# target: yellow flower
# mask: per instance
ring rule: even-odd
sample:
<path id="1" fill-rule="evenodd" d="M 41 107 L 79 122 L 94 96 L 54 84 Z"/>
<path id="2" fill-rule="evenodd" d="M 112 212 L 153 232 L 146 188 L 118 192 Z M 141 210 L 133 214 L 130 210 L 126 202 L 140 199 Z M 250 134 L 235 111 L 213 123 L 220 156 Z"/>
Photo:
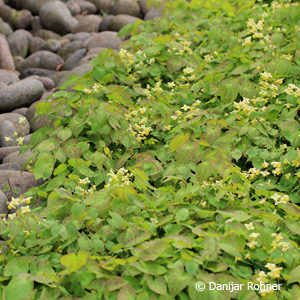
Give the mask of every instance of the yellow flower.
<path id="1" fill-rule="evenodd" d="M 267 168 L 269 164 L 269 162 L 268 164 L 265 160 L 262 164 L 263 169 L 264 168 Z"/>
<path id="2" fill-rule="evenodd" d="M 289 173 L 285 175 L 286 179 L 288 180 L 290 178 L 291 174 L 292 173 Z"/>
<path id="3" fill-rule="evenodd" d="M 247 245 L 250 249 L 254 249 L 257 244 L 257 242 L 253 240 L 249 242 L 248 241 Z"/>

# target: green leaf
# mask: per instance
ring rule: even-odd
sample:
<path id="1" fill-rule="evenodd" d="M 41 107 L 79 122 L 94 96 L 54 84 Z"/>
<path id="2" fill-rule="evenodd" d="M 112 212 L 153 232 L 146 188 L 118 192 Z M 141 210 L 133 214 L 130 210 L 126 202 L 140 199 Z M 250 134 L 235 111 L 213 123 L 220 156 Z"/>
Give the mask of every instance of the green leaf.
<path id="1" fill-rule="evenodd" d="M 71 137 L 72 136 L 72 132 L 70 128 L 64 128 L 56 131 L 57 136 L 61 141 L 65 141 Z"/>
<path id="2" fill-rule="evenodd" d="M 185 208 L 180 209 L 176 214 L 175 217 L 176 222 L 186 221 L 185 220 L 189 217 L 189 210 Z"/>
<path id="3" fill-rule="evenodd" d="M 186 273 L 182 267 L 178 267 L 169 271 L 167 275 L 166 274 L 165 279 L 167 283 L 169 292 L 170 292 L 171 296 L 175 297 L 177 295 L 190 283 L 191 277 L 190 275 Z"/>
<path id="4" fill-rule="evenodd" d="M 182 132 L 174 137 L 171 141 L 169 146 L 171 150 L 172 151 L 174 152 L 176 150 L 181 146 L 187 142 L 190 138 L 190 135 L 191 134 Z"/>
<path id="5" fill-rule="evenodd" d="M 8 262 L 5 267 L 4 271 L 4 275 L 7 276 L 12 276 L 28 272 L 30 259 L 29 257 L 12 257 Z"/>
<path id="6" fill-rule="evenodd" d="M 289 284 L 296 282 L 300 283 L 300 265 L 299 265 L 293 269 L 289 275 L 288 285 Z"/>
<path id="7" fill-rule="evenodd" d="M 6 300 L 24 300 L 28 298 L 25 298 L 30 296 L 33 290 L 34 284 L 32 277 L 28 274 L 20 274 L 13 277 L 5 289 Z"/>
<path id="8" fill-rule="evenodd" d="M 37 148 L 40 152 L 47 151 L 51 151 L 57 148 L 58 148 L 59 142 L 57 139 L 53 138 L 48 138 L 50 139 L 47 139 L 40 143 Z"/>
<path id="9" fill-rule="evenodd" d="M 77 253 L 70 253 L 65 255 L 60 258 L 60 263 L 67 268 L 66 270 L 67 274 L 69 274 L 78 270 L 86 264 L 87 260 L 90 256 L 89 252 L 83 251 L 79 251 L 77 255 L 75 254 Z"/>
<path id="10" fill-rule="evenodd" d="M 85 207 L 86 207 L 84 203 L 75 203 L 72 207 L 72 215 L 76 218 L 80 217 L 84 212 L 85 211 Z"/>

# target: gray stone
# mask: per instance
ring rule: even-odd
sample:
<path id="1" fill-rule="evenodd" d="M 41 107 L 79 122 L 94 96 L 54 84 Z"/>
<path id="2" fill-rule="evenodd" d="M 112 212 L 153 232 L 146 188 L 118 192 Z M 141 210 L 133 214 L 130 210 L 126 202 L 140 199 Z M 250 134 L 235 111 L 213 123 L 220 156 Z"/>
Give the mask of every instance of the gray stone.
<path id="1" fill-rule="evenodd" d="M 58 55 L 64 59 L 67 59 L 67 57 L 76 51 L 82 48 L 83 43 L 81 41 L 77 40 L 76 40 L 74 41 L 73 41 L 63 47 L 58 51 Z"/>
<path id="2" fill-rule="evenodd" d="M 43 39 L 39 37 L 31 37 L 29 40 L 29 54 L 32 54 L 40 50 L 42 50 L 46 43 L 47 42 Z"/>
<path id="3" fill-rule="evenodd" d="M 21 146 L 10 146 L 8 147 L 4 147 L 0 148 L 0 161 L 1 161 L 8 155 L 13 152 L 18 151 L 20 150 Z"/>
<path id="4" fill-rule="evenodd" d="M 18 113 L 10 112 L 11 113 L 6 113 L 0 114 L 0 123 L 6 120 L 6 121 L 10 121 L 13 125 L 15 129 L 15 130 L 18 134 L 18 136 L 22 136 L 27 135 L 30 131 L 30 125 L 27 119 L 25 118 L 24 120 L 24 116 Z"/>
<path id="5" fill-rule="evenodd" d="M 68 78 L 70 71 L 64 70 L 66 71 L 63 71 L 57 72 L 50 76 L 50 78 L 54 81 L 55 85 L 55 86 L 59 86 L 58 85 L 64 78 Z"/>
<path id="6" fill-rule="evenodd" d="M 42 48 L 43 50 L 47 50 L 51 52 L 55 52 L 55 53 L 59 51 L 61 48 L 62 47 L 60 42 L 55 39 L 51 39 L 47 40 L 45 44 Z"/>
<path id="7" fill-rule="evenodd" d="M 17 190 L 18 190 L 18 194 L 14 193 L 13 194 L 9 191 L 4 191 L 4 192 L 8 198 L 9 201 L 11 196 L 17 197 L 18 195 L 26 193 L 30 188 L 38 186 L 38 183 L 35 178 L 31 173 L 27 172 L 11 170 L 1 170 L 0 173 L 0 189 L 4 190 L 3 189 L 3 187 L 7 185 L 11 187 L 12 191 Z"/>
<path id="8" fill-rule="evenodd" d="M 7 85 L 4 83 L 0 81 L 0 89 L 2 89 L 6 87 Z"/>
<path id="9" fill-rule="evenodd" d="M 45 40 L 51 39 L 55 39 L 59 40 L 61 37 L 60 35 L 49 30 L 43 29 L 41 29 L 39 30 L 34 33 L 36 37 L 39 37 Z"/>
<path id="10" fill-rule="evenodd" d="M 102 20 L 101 24 L 100 25 L 100 31 L 109 31 L 110 29 L 110 23 L 114 16 L 112 15 L 107 15 L 109 16 L 105 16 Z"/>
<path id="11" fill-rule="evenodd" d="M 7 22 L 15 28 L 20 29 L 24 29 L 28 27 L 30 23 L 32 15 L 30 11 L 26 10 L 22 10 L 18 11 L 14 9 L 9 6 L 0 3 L 0 18 Z"/>
<path id="12" fill-rule="evenodd" d="M 0 123 L 0 146 L 3 147 L 16 146 L 17 144 L 17 142 L 15 140 L 14 132 L 16 132 L 14 125 L 10 121 L 6 120 Z M 6 138 L 10 138 L 9 142 L 8 140 L 7 142 Z"/>
<path id="13" fill-rule="evenodd" d="M 19 10 L 22 9 L 27 9 L 33 13 L 34 15 L 38 14 L 41 7 L 45 2 L 50 1 L 54 1 L 52 0 L 9 0 L 9 4 Z"/>
<path id="14" fill-rule="evenodd" d="M 13 71 L 14 69 L 15 71 L 15 66 L 13 58 L 7 41 L 4 35 L 0 34 L 0 69 L 4 69 Z"/>
<path id="15" fill-rule="evenodd" d="M 129 24 L 131 24 L 141 19 L 138 18 L 133 16 L 121 14 L 120 15 L 114 16 L 111 20 L 109 26 L 110 26 L 110 30 L 114 31 L 118 31 L 123 27 Z"/>
<path id="16" fill-rule="evenodd" d="M 26 113 L 28 109 L 27 107 L 21 107 L 23 108 L 19 108 L 12 111 L 12 113 L 16 113 L 21 115 L 24 116 L 25 116 Z"/>
<path id="17" fill-rule="evenodd" d="M 59 65 L 63 64 L 64 60 L 58 55 L 49 51 L 43 50 L 34 53 L 25 59 L 20 65 L 19 70 L 22 71 L 29 68 L 42 68 L 52 70 L 56 70 Z"/>
<path id="18" fill-rule="evenodd" d="M 77 41 L 75 40 L 83 42 L 92 36 L 90 35 L 92 34 L 85 32 L 80 32 L 73 34 L 69 34 L 64 37 L 69 37 L 67 38 L 71 40 L 69 41 Z"/>
<path id="19" fill-rule="evenodd" d="M 118 49 L 123 41 L 121 39 L 117 37 L 117 33 L 115 32 L 109 31 L 105 31 L 103 32 L 94 34 L 91 38 L 86 41 L 85 41 L 83 46 L 89 49 L 90 48 L 100 47 Z"/>
<path id="20" fill-rule="evenodd" d="M 66 2 L 66 6 L 69 10 L 72 16 L 76 15 L 81 13 L 81 9 L 79 4 L 75 1 L 73 0 Z"/>
<path id="21" fill-rule="evenodd" d="M 23 137 L 24 139 L 23 143 L 28 145 L 30 142 L 32 135 L 33 134 L 28 134 L 30 135 L 27 135 Z"/>
<path id="22" fill-rule="evenodd" d="M 24 58 L 20 56 L 14 56 L 13 58 L 16 70 L 18 70 L 20 66 L 23 62 L 24 60 Z M 20 73 L 18 71 L 16 72 Z"/>
<path id="23" fill-rule="evenodd" d="M 141 13 L 145 16 L 148 12 L 150 10 L 150 6 L 147 5 L 148 0 L 141 0 L 139 1 L 138 2 L 138 3 L 140 6 Z"/>
<path id="24" fill-rule="evenodd" d="M 18 164 L 24 169 L 27 166 L 25 165 L 27 160 L 32 154 L 33 153 L 29 150 L 22 154 L 19 154 L 19 151 L 13 152 L 8 155 L 3 159 L 3 163 L 12 163 L 14 162 Z"/>
<path id="25" fill-rule="evenodd" d="M 144 20 L 146 21 L 149 20 L 154 20 L 152 19 L 160 18 L 161 16 L 161 9 L 156 10 L 152 8 L 151 8 L 145 16 Z"/>
<path id="26" fill-rule="evenodd" d="M 0 69 L 0 82 L 5 83 L 3 84 L 9 85 L 18 81 L 19 81 L 19 79 L 18 72 L 9 71 L 9 70 Z"/>
<path id="27" fill-rule="evenodd" d="M 13 56 L 17 56 L 26 57 L 28 50 L 28 39 L 31 35 L 29 32 L 22 29 L 18 30 L 17 29 L 14 33 L 9 36 L 7 40 L 10 48 L 11 53 Z"/>
<path id="28" fill-rule="evenodd" d="M 62 2 L 58 1 L 53 1 L 55 2 L 48 2 L 44 4 L 41 8 L 39 12 L 39 15 L 41 19 L 42 25 L 47 29 L 51 30 L 60 34 L 65 34 L 71 32 L 73 27 L 75 26 L 77 22 L 76 21 L 72 16 L 69 10 L 68 9 Z"/>
<path id="29" fill-rule="evenodd" d="M 5 194 L 1 189 L 0 192 L 0 214 L 7 214 L 8 208 L 7 209 L 7 204 L 8 200 Z"/>
<path id="30" fill-rule="evenodd" d="M 86 1 L 79 0 L 75 1 L 79 4 L 81 11 L 82 14 L 93 14 L 97 12 L 97 9 L 95 5 L 90 2 Z"/>
<path id="31" fill-rule="evenodd" d="M 0 112 L 7 112 L 20 107 L 28 106 L 35 101 L 37 101 L 42 96 L 44 89 L 43 85 L 40 81 L 33 79 L 24 79 L 9 86 L 1 90 L 0 91 Z"/>
<path id="32" fill-rule="evenodd" d="M 52 75 L 57 72 L 55 70 L 51 70 L 40 68 L 30 68 L 26 69 L 22 72 L 20 77 L 22 78 L 26 78 L 30 76 L 36 76 L 47 77 Z"/>
<path id="33" fill-rule="evenodd" d="M 40 81 L 43 85 L 46 91 L 47 90 L 51 90 L 55 87 L 55 83 L 54 82 L 51 78 L 47 77 L 42 77 L 34 75 L 26 78 L 29 79 L 35 79 Z"/>
<path id="34" fill-rule="evenodd" d="M 32 16 L 31 23 L 31 27 L 34 32 L 35 32 L 42 29 L 42 26 L 41 21 L 39 16 L 34 16 L 33 18 Z"/>
<path id="35" fill-rule="evenodd" d="M 136 1 L 132 0 L 118 0 L 114 2 L 110 9 L 110 14 L 115 15 L 124 14 L 133 16 L 138 17 L 140 17 L 140 7 L 138 3 Z"/>
<path id="36" fill-rule="evenodd" d="M 87 50 L 85 49 L 80 49 L 76 51 L 68 57 L 63 66 L 63 70 L 72 70 L 86 54 L 87 52 Z"/>
<path id="37" fill-rule="evenodd" d="M 100 54 L 100 52 L 103 52 L 101 51 L 108 49 L 106 48 L 96 47 L 98 48 L 93 48 L 89 49 L 89 50 L 86 56 L 81 59 L 79 63 L 79 65 L 90 63 L 91 60 Z"/>
<path id="38" fill-rule="evenodd" d="M 13 31 L 11 27 L 8 23 L 2 21 L 2 19 L 0 19 L 0 34 L 5 34 L 3 35 L 8 36 L 13 33 Z"/>
<path id="39" fill-rule="evenodd" d="M 110 9 L 113 4 L 113 0 L 88 0 L 95 5 L 97 9 L 103 13 L 105 13 L 109 12 Z"/>
<path id="40" fill-rule="evenodd" d="M 11 162 L 13 163 L 8 163 L 0 164 L 0 170 L 15 170 L 20 171 L 22 170 L 21 166 L 17 163 L 15 162 Z M 1 194 L 0 197 L 1 199 Z"/>
<path id="41" fill-rule="evenodd" d="M 85 16 L 82 16 L 84 17 L 80 20 L 79 21 L 75 27 L 73 28 L 72 33 L 85 32 L 98 32 L 100 28 L 101 21 L 102 21 L 101 17 L 100 17 L 96 15 L 89 15 Z"/>

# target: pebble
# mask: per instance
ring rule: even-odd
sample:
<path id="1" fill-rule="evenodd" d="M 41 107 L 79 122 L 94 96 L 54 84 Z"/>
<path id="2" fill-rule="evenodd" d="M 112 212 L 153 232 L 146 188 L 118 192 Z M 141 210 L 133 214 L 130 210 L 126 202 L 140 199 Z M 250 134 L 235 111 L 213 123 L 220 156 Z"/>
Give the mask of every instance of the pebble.
<path id="1" fill-rule="evenodd" d="M 83 42 L 79 40 L 76 40 L 69 43 L 63 47 L 58 51 L 58 55 L 64 59 L 67 59 L 67 57 L 76 51 L 82 48 Z"/>
<path id="2" fill-rule="evenodd" d="M 29 150 L 22 154 L 19 154 L 19 151 L 13 152 L 8 155 L 3 159 L 3 163 L 12 163 L 14 162 L 20 165 L 22 169 L 23 167 L 24 169 L 27 160 L 32 154 L 33 153 Z"/>
<path id="3" fill-rule="evenodd" d="M 0 82 L 5 83 L 3 84 L 9 85 L 18 81 L 19 81 L 19 77 L 18 72 L 11 71 L 2 69 L 0 69 Z"/>
<path id="4" fill-rule="evenodd" d="M 0 170 L 15 170 L 20 171 L 22 170 L 21 166 L 17 163 L 16 162 L 12 162 L 10 163 L 6 163 L 0 164 Z"/>
<path id="5" fill-rule="evenodd" d="M 103 32 L 94 34 L 93 36 L 86 41 L 85 41 L 83 46 L 89 49 L 90 48 L 100 47 L 118 49 L 123 41 L 121 39 L 117 37 L 117 32 L 109 31 L 105 31 Z"/>
<path id="6" fill-rule="evenodd" d="M 76 51 L 67 58 L 63 66 L 63 70 L 72 70 L 86 54 L 87 52 L 87 50 L 85 49 L 80 49 Z"/>
<path id="7" fill-rule="evenodd" d="M 2 191 L 4 186 L 9 185 L 11 186 L 12 190 L 18 190 L 17 194 L 14 193 L 13 196 L 15 197 L 28 191 L 30 188 L 38 186 L 38 183 L 35 178 L 31 173 L 22 171 L 8 170 L 0 170 L 0 188 Z M 8 198 L 8 202 L 10 199 L 11 195 L 10 191 L 4 191 L 4 192 Z"/>
<path id="8" fill-rule="evenodd" d="M 7 202 L 8 200 L 5 194 L 1 189 L 0 192 L 0 214 L 7 214 L 8 209 L 7 208 Z"/>
<path id="9" fill-rule="evenodd" d="M 35 76 L 47 77 L 57 72 L 55 70 L 51 70 L 42 68 L 27 68 L 21 73 L 20 77 L 21 79 L 28 78 L 26 77 L 37 75 Z"/>
<path id="10" fill-rule="evenodd" d="M 121 14 L 120 15 L 114 16 L 111 20 L 109 24 L 109 26 L 110 30 L 114 31 L 118 31 L 123 27 L 129 24 L 131 24 L 141 19 L 138 18 L 133 16 Z"/>
<path id="11" fill-rule="evenodd" d="M 0 69 L 4 69 L 13 71 L 14 69 L 15 71 L 15 66 L 13 58 L 7 41 L 4 35 L 2 34 L 0 34 Z"/>
<path id="12" fill-rule="evenodd" d="M 93 14 L 97 12 L 97 10 L 96 6 L 92 3 L 87 1 L 77 0 L 75 1 L 79 4 L 81 11 L 82 14 Z"/>
<path id="13" fill-rule="evenodd" d="M 11 27 L 8 23 L 4 22 L 0 17 L 0 34 L 5 34 L 3 35 L 8 36 L 13 33 L 13 31 Z"/>
<path id="14" fill-rule="evenodd" d="M 43 84 L 39 81 L 35 79 L 26 79 L 19 81 L 8 86 L 0 90 L 0 112 L 8 112 L 14 109 L 26 106 L 28 106 L 35 101 L 37 101 L 42 96 L 44 89 Z"/>
<path id="15" fill-rule="evenodd" d="M 132 0 L 116 0 L 110 8 L 110 14 L 114 15 L 118 15 L 123 14 L 129 15 L 137 17 L 140 17 L 141 13 L 139 4 L 136 1 Z"/>
<path id="16" fill-rule="evenodd" d="M 81 13 L 81 9 L 80 5 L 75 1 L 73 0 L 66 2 L 66 6 L 69 10 L 72 16 L 77 15 Z"/>
<path id="17" fill-rule="evenodd" d="M 14 126 L 15 130 L 18 134 L 18 136 L 23 136 L 29 134 L 30 130 L 30 125 L 27 119 L 22 115 L 18 113 L 12 112 L 8 112 L 10 113 L 6 113 L 0 114 L 0 123 L 6 120 L 11 122 Z"/>
<path id="18" fill-rule="evenodd" d="M 35 52 L 28 57 L 20 64 L 19 69 L 20 71 L 24 71 L 25 69 L 32 68 L 42 68 L 52 70 L 56 70 L 57 67 L 61 64 L 63 64 L 64 60 L 58 55 L 49 51 L 45 50 Z"/>
<path id="19" fill-rule="evenodd" d="M 72 33 L 85 32 L 98 32 L 100 28 L 101 21 L 102 21 L 101 17 L 100 17 L 96 15 L 88 15 L 82 17 L 74 28 L 73 27 Z"/>
<path id="20" fill-rule="evenodd" d="M 28 40 L 31 36 L 31 34 L 29 32 L 22 29 L 18 29 L 20 30 L 17 30 L 9 36 L 7 40 L 10 48 L 11 54 L 14 56 L 20 56 L 24 58 L 27 55 L 28 51 Z"/>
<path id="21" fill-rule="evenodd" d="M 0 161 L 2 160 L 9 154 L 16 151 L 20 151 L 18 150 L 22 147 L 20 146 L 10 146 L 8 147 L 4 147 L 0 148 Z"/>
<path id="22" fill-rule="evenodd" d="M 16 113 L 21 115 L 24 116 L 25 116 L 26 113 L 28 109 L 27 107 L 23 107 L 21 108 L 15 109 L 11 112 L 14 113 Z"/>
<path id="23" fill-rule="evenodd" d="M 0 147 L 4 147 L 15 146 L 18 144 L 15 140 L 14 133 L 16 130 L 11 121 L 5 120 L 0 123 Z M 6 141 L 6 137 L 11 139 L 8 141 Z"/>
<path id="24" fill-rule="evenodd" d="M 57 1 L 44 3 L 39 12 L 39 15 L 41 19 L 41 22 L 44 28 L 48 29 L 63 35 L 68 33 L 72 31 L 72 28 L 76 25 L 77 21 L 72 16 L 65 4 L 59 1 Z"/>

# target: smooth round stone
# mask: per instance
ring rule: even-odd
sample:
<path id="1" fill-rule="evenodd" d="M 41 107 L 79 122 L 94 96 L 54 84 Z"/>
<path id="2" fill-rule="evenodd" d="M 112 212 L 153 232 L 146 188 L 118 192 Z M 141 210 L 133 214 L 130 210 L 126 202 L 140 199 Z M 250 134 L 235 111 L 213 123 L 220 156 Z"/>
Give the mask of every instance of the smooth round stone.
<path id="1" fill-rule="evenodd" d="M 46 91 L 47 90 L 51 90 L 55 87 L 55 83 L 54 82 L 51 78 L 47 77 L 33 76 L 31 76 L 27 78 L 27 79 L 31 78 L 29 79 L 36 79 L 40 81 L 40 82 L 44 84 L 43 85 Z"/>
<path id="2" fill-rule="evenodd" d="M 75 41 L 75 40 L 83 42 L 92 36 L 90 35 L 92 34 L 85 32 L 80 32 L 73 34 L 69 34 L 65 36 L 67 38 L 71 41 Z"/>
<path id="3" fill-rule="evenodd" d="M 5 88 L 0 90 L 0 112 L 7 112 L 17 108 L 24 107 L 28 106 L 39 99 L 42 95 L 44 91 L 43 84 L 39 81 L 35 79 L 25 79 L 10 85 Z"/>
<path id="4" fill-rule="evenodd" d="M 51 52 L 55 52 L 55 53 L 59 51 L 60 50 L 62 46 L 60 42 L 54 39 L 51 39 L 47 40 L 45 44 L 42 48 L 43 50 L 47 50 Z"/>
<path id="5" fill-rule="evenodd" d="M 12 71 L 1 69 L 0 70 L 0 82 L 5 83 L 3 84 L 9 85 L 11 84 L 19 81 L 19 77 L 18 72 Z"/>
<path id="6" fill-rule="evenodd" d="M 8 200 L 5 194 L 1 189 L 0 192 L 0 214 L 7 214 L 8 208 L 7 209 L 7 204 Z"/>
<path id="7" fill-rule="evenodd" d="M 76 51 L 68 57 L 63 66 L 63 70 L 72 70 L 86 54 L 87 52 L 87 50 L 85 49 L 80 49 Z"/>
<path id="8" fill-rule="evenodd" d="M 138 18 L 133 16 L 121 14 L 120 15 L 114 16 L 111 20 L 109 25 L 110 29 L 110 30 L 114 31 L 118 31 L 123 27 L 129 24 L 131 24 L 137 22 L 135 21 L 142 20 Z"/>
<path id="9" fill-rule="evenodd" d="M 23 143 L 28 145 L 30 142 L 32 135 L 33 134 L 30 134 L 23 136 L 24 140 Z"/>
<path id="10" fill-rule="evenodd" d="M 67 57 L 76 51 L 82 48 L 83 43 L 80 41 L 78 39 L 67 44 L 58 51 L 58 55 L 64 59 L 67 59 Z"/>
<path id="11" fill-rule="evenodd" d="M 110 9 L 114 2 L 114 0 L 88 0 L 91 2 L 95 5 L 97 9 L 103 13 L 106 12 L 106 13 L 109 12 Z"/>
<path id="12" fill-rule="evenodd" d="M 100 25 L 102 20 L 99 16 L 95 15 L 86 15 L 88 16 L 83 16 L 79 21 L 76 26 L 72 29 L 72 33 L 85 32 L 98 32 L 100 28 Z"/>
<path id="13" fill-rule="evenodd" d="M 77 22 L 76 21 L 72 16 L 66 5 L 59 1 L 55 1 L 53 2 L 48 2 L 43 5 L 40 10 L 39 13 L 43 27 L 47 29 L 51 30 L 60 34 L 65 34 L 71 32 L 73 27 L 75 26 Z"/>
<path id="14" fill-rule="evenodd" d="M 108 49 L 106 48 L 96 47 L 98 48 L 93 48 L 89 49 L 88 53 L 80 60 L 79 65 L 85 64 L 88 63 L 94 58 L 99 55 L 101 51 Z"/>
<path id="15" fill-rule="evenodd" d="M 22 170 L 21 166 L 17 163 L 15 162 L 11 162 L 13 163 L 8 163 L 0 164 L 0 170 L 15 170 L 20 171 Z"/>
<path id="16" fill-rule="evenodd" d="M 158 18 L 162 17 L 161 16 L 161 10 L 156 10 L 152 8 L 151 8 L 145 16 L 144 20 L 146 21 L 148 20 L 152 20 Z"/>
<path id="17" fill-rule="evenodd" d="M 4 83 L 0 81 L 0 89 L 2 89 L 6 87 L 7 85 Z"/>
<path id="18" fill-rule="evenodd" d="M 110 23 L 114 16 L 112 15 L 106 15 L 108 16 L 104 16 L 100 25 L 100 31 L 109 31 L 110 29 Z"/>
<path id="19" fill-rule="evenodd" d="M 0 69 L 4 69 L 13 71 L 15 70 L 15 66 L 13 58 L 7 41 L 4 35 L 2 34 L 0 34 Z"/>
<path id="20" fill-rule="evenodd" d="M 114 2 L 110 9 L 110 14 L 114 15 L 118 15 L 123 14 L 129 15 L 137 17 L 140 17 L 140 7 L 138 3 L 136 1 L 132 0 L 118 0 Z"/>
<path id="21" fill-rule="evenodd" d="M 91 38 L 86 41 L 85 42 L 83 46 L 89 49 L 90 48 L 94 48 L 98 47 L 109 48 L 118 49 L 123 41 L 121 39 L 117 37 L 117 33 L 115 32 L 109 31 L 105 31 L 100 33 L 95 33 Z"/>
<path id="22" fill-rule="evenodd" d="M 42 48 L 46 45 L 46 41 L 43 39 L 39 37 L 31 37 L 29 40 L 29 54 L 32 54 L 38 51 L 44 49 Z"/>
<path id="23" fill-rule="evenodd" d="M 21 73 L 20 78 L 22 79 L 26 78 L 30 76 L 34 76 L 47 77 L 52 75 L 57 72 L 55 70 L 51 70 L 42 68 L 27 68 Z"/>
<path id="24" fill-rule="evenodd" d="M 61 64 L 63 64 L 64 60 L 58 55 L 49 51 L 43 50 L 34 53 L 25 59 L 20 65 L 19 70 L 22 71 L 29 68 L 42 68 L 46 69 L 55 70 Z"/>
<path id="25" fill-rule="evenodd" d="M 38 186 L 38 183 L 35 178 L 31 173 L 22 171 L 8 170 L 0 170 L 0 189 L 4 190 L 2 189 L 6 185 L 10 185 L 13 191 L 14 190 L 18 190 L 17 194 L 14 193 L 14 197 L 27 192 L 30 188 Z M 11 196 L 11 195 L 10 191 L 4 191 L 4 192 L 8 198 L 9 201 Z"/>
<path id="26" fill-rule="evenodd" d="M 148 0 L 141 0 L 139 1 L 138 2 L 139 6 L 140 4 L 141 13 L 145 16 L 148 12 L 150 10 L 150 6 L 147 5 Z"/>
<path id="27" fill-rule="evenodd" d="M 32 16 L 31 23 L 31 27 L 34 33 L 35 32 L 39 30 L 42 29 L 41 21 L 39 16 L 34 16 L 33 18 Z"/>
<path id="28" fill-rule="evenodd" d="M 23 136 L 29 134 L 30 130 L 30 125 L 27 119 L 25 118 L 24 120 L 24 116 L 20 114 L 11 112 L 12 113 L 8 113 L 0 114 L 0 123 L 6 120 L 6 121 L 10 121 L 14 126 L 15 130 L 18 134 L 18 136 Z"/>
<path id="29" fill-rule="evenodd" d="M 9 0 L 9 4 L 13 6 L 15 8 L 19 10 L 22 9 L 26 9 L 30 11 L 35 15 L 39 13 L 39 11 L 43 4 L 44 4 L 48 1 L 54 1 L 52 0 Z"/>
<path id="30" fill-rule="evenodd" d="M 45 40 L 52 39 L 57 39 L 57 40 L 61 38 L 62 37 L 58 34 L 52 31 L 44 29 L 39 29 L 41 30 L 38 30 L 34 33 L 36 37 L 39 37 Z"/>
<path id="31" fill-rule="evenodd" d="M 8 36 L 13 33 L 13 31 L 11 27 L 8 23 L 4 22 L 0 19 L 0 34 L 2 34 L 6 36 Z"/>
<path id="32" fill-rule="evenodd" d="M 32 152 L 29 150 L 22 154 L 19 154 L 19 151 L 13 152 L 8 155 L 3 159 L 3 163 L 12 163 L 14 162 L 20 165 L 22 169 L 24 167 L 25 167 L 26 160 L 32 155 Z"/>
<path id="33" fill-rule="evenodd" d="M 95 5 L 90 2 L 81 0 L 77 0 L 75 1 L 79 4 L 81 11 L 82 14 L 93 14 L 97 12 L 97 9 Z"/>
<path id="34" fill-rule="evenodd" d="M 22 29 L 18 30 L 17 30 L 8 37 L 8 42 L 11 52 L 11 53 L 13 56 L 17 56 L 26 57 L 26 56 L 28 52 L 28 40 L 31 36 L 31 34 L 29 32 Z"/>
<path id="35" fill-rule="evenodd" d="M 0 123 L 0 146 L 3 147 L 14 146 L 18 144 L 15 140 L 16 138 L 13 133 L 17 131 L 16 130 L 11 121 L 5 120 Z M 12 140 L 7 141 L 6 142 L 6 138 L 10 138 Z"/>
<path id="36" fill-rule="evenodd" d="M 81 9 L 79 5 L 76 1 L 73 0 L 66 2 L 66 6 L 69 10 L 72 16 L 77 15 L 81 13 Z"/>
<path id="37" fill-rule="evenodd" d="M 23 108 L 19 108 L 12 111 L 12 113 L 16 113 L 21 115 L 24 116 L 25 116 L 26 113 L 28 109 L 27 107 L 21 107 Z"/>
<path id="38" fill-rule="evenodd" d="M 22 147 L 20 146 L 10 146 L 8 147 L 4 147 L 0 148 L 0 161 L 4 159 L 2 158 L 4 158 L 11 153 L 16 151 L 20 151 L 18 150 Z"/>

